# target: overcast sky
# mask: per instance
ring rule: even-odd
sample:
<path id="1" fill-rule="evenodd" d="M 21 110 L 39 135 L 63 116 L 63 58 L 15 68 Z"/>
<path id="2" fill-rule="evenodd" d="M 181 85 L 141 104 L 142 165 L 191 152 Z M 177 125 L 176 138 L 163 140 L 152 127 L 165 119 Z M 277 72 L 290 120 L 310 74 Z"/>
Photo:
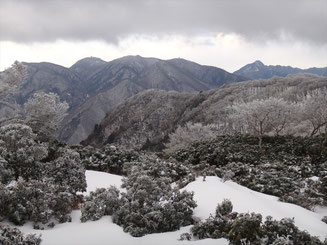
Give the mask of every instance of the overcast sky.
<path id="1" fill-rule="evenodd" d="M 81 58 L 95 56 L 107 61 L 127 55 L 137 55 L 167 59 L 179 57 L 191 60 L 201 64 L 213 65 L 232 72 L 247 64 L 259 59 L 267 65 L 289 65 L 302 68 L 327 66 L 327 0 L 0 0 L 0 71 L 8 67 L 16 60 L 30 62 L 48 61 L 68 67 Z"/>

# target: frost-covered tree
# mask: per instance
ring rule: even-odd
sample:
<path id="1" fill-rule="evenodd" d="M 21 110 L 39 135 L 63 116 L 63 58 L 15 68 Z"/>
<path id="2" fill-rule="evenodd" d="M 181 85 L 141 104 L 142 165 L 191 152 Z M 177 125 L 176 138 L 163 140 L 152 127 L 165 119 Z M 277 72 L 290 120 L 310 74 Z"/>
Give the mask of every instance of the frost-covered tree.
<path id="1" fill-rule="evenodd" d="M 30 98 L 28 100 L 23 106 L 16 103 L 14 97 L 10 95 L 17 91 L 22 84 L 26 76 L 26 67 L 21 63 L 16 61 L 12 66 L 0 74 L 0 104 L 3 104 L 8 107 L 13 111 L 10 116 L 0 120 L 0 125 L 12 123 L 13 119 L 22 123 L 28 124 L 35 131 L 44 133 L 47 135 L 52 135 L 58 127 L 60 123 L 67 114 L 67 111 L 69 107 L 66 102 L 61 102 L 59 96 L 54 93 L 37 92 Z"/>
<path id="2" fill-rule="evenodd" d="M 301 105 L 302 113 L 302 119 L 310 123 L 311 129 L 310 136 L 313 136 L 317 134 L 322 130 L 326 135 L 326 139 L 327 137 L 327 91 L 326 91 L 319 90 L 306 96 Z"/>
<path id="3" fill-rule="evenodd" d="M 67 109 L 68 111 L 69 105 L 65 102 L 61 102 L 58 94 L 50 93 L 39 92 L 34 94 L 32 98 L 31 98 L 24 104 L 24 108 L 26 117 L 27 124 L 31 126 L 33 130 L 42 132 L 50 135 L 54 133 L 58 127 L 60 123 L 67 114 Z"/>
<path id="4" fill-rule="evenodd" d="M 48 151 L 45 143 L 40 143 L 36 141 L 36 135 L 29 126 L 22 124 L 10 124 L 0 127 L 0 154 L 1 158 L 5 161 L 8 168 L 7 170 L 12 170 L 16 181 L 20 176 L 28 180 L 30 178 L 35 178 L 35 176 L 39 175 L 38 171 L 39 171 L 40 160 L 44 159 L 47 155 Z"/>
<path id="5" fill-rule="evenodd" d="M 263 135 L 273 132 L 278 135 L 285 128 L 287 124 L 290 119 L 290 115 L 292 110 L 290 104 L 284 100 L 272 97 L 273 98 L 269 98 L 260 100 L 255 100 L 248 102 L 238 102 L 231 106 L 231 112 L 229 116 L 234 128 L 239 132 L 245 133 L 249 133 L 257 136 L 259 141 L 259 149 L 262 150 L 262 139 Z"/>
<path id="6" fill-rule="evenodd" d="M 26 70 L 25 66 L 21 63 L 17 61 L 15 61 L 13 65 L 9 68 L 2 72 L 0 76 L 0 97 L 2 97 L 14 92 L 21 86 L 22 82 L 26 75 Z"/>
<path id="7" fill-rule="evenodd" d="M 21 114 L 21 106 L 18 104 L 16 102 L 13 95 L 15 94 L 23 83 L 26 76 L 26 67 L 19 62 L 17 60 L 11 67 L 0 73 L 0 108 L 6 108 L 5 111 L 6 111 L 4 115 L 1 115 L 0 121 L 0 125 L 4 123 L 8 123 L 9 121 L 13 121 L 17 119 L 21 119 L 22 115 Z"/>
<path id="8" fill-rule="evenodd" d="M 196 123 L 188 122 L 183 126 L 178 126 L 177 128 L 173 133 L 169 134 L 169 142 L 165 144 L 166 149 L 165 151 L 169 153 L 173 152 L 186 147 L 190 145 L 196 141 L 200 141 L 212 139 L 216 137 L 219 134 L 220 130 L 219 126 L 214 124 L 203 125 L 202 123 Z"/>

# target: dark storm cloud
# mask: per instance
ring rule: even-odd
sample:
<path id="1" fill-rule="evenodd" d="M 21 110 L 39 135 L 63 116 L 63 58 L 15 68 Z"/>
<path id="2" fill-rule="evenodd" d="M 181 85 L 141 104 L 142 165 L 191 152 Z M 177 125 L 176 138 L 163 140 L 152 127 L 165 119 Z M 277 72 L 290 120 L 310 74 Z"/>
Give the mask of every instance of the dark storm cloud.
<path id="1" fill-rule="evenodd" d="M 124 0 L 118 1 L 102 0 L 0 0 L 0 40 L 21 42 L 40 41 L 52 41 L 58 39 L 87 40 L 100 39 L 115 43 L 119 38 L 132 34 L 158 35 L 171 34 L 191 35 L 215 33 L 219 32 L 228 33 L 237 33 L 249 39 L 257 39 L 264 40 L 281 38 L 286 34 L 298 39 L 323 44 L 327 44 L 327 0 L 211 0 Z"/>

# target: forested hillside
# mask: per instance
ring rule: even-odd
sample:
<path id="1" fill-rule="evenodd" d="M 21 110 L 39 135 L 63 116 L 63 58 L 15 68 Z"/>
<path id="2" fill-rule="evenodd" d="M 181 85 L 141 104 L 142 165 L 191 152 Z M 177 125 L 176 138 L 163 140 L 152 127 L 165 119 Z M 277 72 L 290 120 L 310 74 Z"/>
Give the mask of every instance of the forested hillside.
<path id="1" fill-rule="evenodd" d="M 164 148 L 163 144 L 168 142 L 174 138 L 172 134 L 179 126 L 187 130 L 194 123 L 201 123 L 200 128 L 206 125 L 211 125 L 208 135 L 216 135 L 240 133 L 250 133 L 258 136 L 267 135 L 290 135 L 313 136 L 325 131 L 327 116 L 325 106 L 327 102 L 326 94 L 327 88 L 327 78 L 313 75 L 291 75 L 284 78 L 277 77 L 266 80 L 257 80 L 226 85 L 220 88 L 195 94 L 184 94 L 154 90 L 150 90 L 133 97 L 109 112 L 101 123 L 97 125 L 93 133 L 84 143 L 98 145 L 106 143 L 117 143 L 130 148 L 160 150 Z M 177 147 L 178 142 L 174 141 L 171 147 Z M 192 135 L 191 128 L 187 134 Z M 195 125 L 193 131 L 197 130 Z"/>

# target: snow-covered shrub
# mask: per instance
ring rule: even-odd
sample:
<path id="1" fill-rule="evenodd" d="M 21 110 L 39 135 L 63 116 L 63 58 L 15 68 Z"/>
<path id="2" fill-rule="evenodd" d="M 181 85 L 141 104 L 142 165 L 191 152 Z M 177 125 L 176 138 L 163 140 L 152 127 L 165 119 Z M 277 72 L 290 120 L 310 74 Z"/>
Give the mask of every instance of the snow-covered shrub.
<path id="1" fill-rule="evenodd" d="M 37 178 L 35 177 L 41 173 L 39 173 L 40 165 L 40 161 L 46 157 L 48 153 L 46 144 L 37 142 L 36 139 L 36 135 L 29 126 L 22 124 L 17 123 L 15 124 L 8 124 L 0 127 L 0 146 L 1 150 L 0 154 L 2 158 L 7 162 L 7 166 L 14 172 L 14 176 L 16 180 L 20 177 L 23 177 L 24 179 Z"/>
<path id="2" fill-rule="evenodd" d="M 247 213 L 243 213 L 238 215 L 234 221 L 231 226 L 231 229 L 228 234 L 228 238 L 231 244 L 247 244 L 260 245 L 262 244 L 260 240 L 262 236 L 261 224 L 262 220 L 262 216 L 261 214 L 251 213 L 252 214 Z"/>
<path id="3" fill-rule="evenodd" d="M 4 183 L 5 184 L 7 183 L 14 178 L 13 171 L 9 168 L 8 163 L 7 161 L 0 156 L 0 183 Z"/>
<path id="4" fill-rule="evenodd" d="M 94 221 L 99 219 L 105 215 L 111 215 L 122 205 L 122 201 L 120 199 L 120 191 L 116 187 L 112 186 L 106 189 L 104 188 L 98 188 L 95 192 L 91 192 L 89 196 L 85 197 L 85 201 L 82 208 L 81 213 L 82 211 L 81 221 L 85 223 L 88 219 Z"/>
<path id="5" fill-rule="evenodd" d="M 213 216 L 211 215 L 205 222 L 201 222 L 197 223 L 192 227 L 191 231 L 192 235 L 200 239 L 211 238 L 215 239 L 222 238 L 227 238 L 228 234 L 232 227 L 232 217 L 236 217 L 237 213 L 232 213 L 233 206 L 230 200 L 226 199 L 222 203 L 217 205 L 215 214 L 217 215 Z"/>
<path id="6" fill-rule="evenodd" d="M 218 205 L 216 211 L 216 217 L 210 216 L 206 221 L 195 224 L 191 229 L 191 234 L 185 233 L 180 240 L 184 240 L 199 239 L 211 238 L 216 239 L 221 238 L 225 238 L 229 240 L 230 244 L 240 245 L 245 244 L 252 244 L 256 245 L 269 244 L 276 244 L 284 245 L 288 244 L 311 245 L 322 245 L 321 241 L 316 237 L 310 236 L 310 234 L 305 231 L 300 231 L 292 219 L 285 218 L 279 221 L 274 220 L 269 216 L 267 217 L 265 222 L 262 222 L 262 215 L 254 213 L 240 213 L 232 212 L 232 205 L 230 201 L 224 199 L 223 203 Z"/>
<path id="7" fill-rule="evenodd" d="M 191 147 L 177 151 L 171 155 L 176 159 L 182 162 L 203 175 L 216 175 L 226 180 L 230 179 L 244 186 L 260 192 L 277 196 L 283 201 L 294 203 L 306 208 L 310 209 L 316 205 L 327 205 L 327 152 L 323 150 L 322 146 L 324 139 L 323 137 L 310 138 L 286 136 L 271 137 L 265 136 L 263 138 L 261 154 L 259 151 L 256 138 L 252 136 L 219 136 L 214 140 L 194 143 Z"/>
<path id="8" fill-rule="evenodd" d="M 112 188 L 98 190 L 87 197 L 82 210 L 82 221 L 93 220 L 99 219 L 104 215 L 113 215 L 113 222 L 123 227 L 125 231 L 137 237 L 152 233 L 177 230 L 182 226 L 188 225 L 193 223 L 192 214 L 196 204 L 193 198 L 193 193 L 184 191 L 182 192 L 172 188 L 173 181 L 170 175 L 174 169 L 168 169 L 170 165 L 165 162 L 160 160 L 151 162 L 148 158 L 144 158 L 144 162 L 134 162 L 130 164 L 131 168 L 127 171 L 128 175 L 123 180 L 122 186 L 126 191 L 119 194 L 119 190 Z M 172 174 L 173 177 L 178 174 Z"/>
<path id="9" fill-rule="evenodd" d="M 294 224 L 294 220 L 289 218 L 284 218 L 279 221 L 273 220 L 271 216 L 268 216 L 262 226 L 262 237 L 264 237 L 267 244 L 272 244 L 281 237 L 287 238 L 293 242 L 292 244 L 315 245 L 321 245 L 322 243 L 317 237 L 311 236 L 308 232 L 299 230 L 297 226 Z"/>
<path id="10" fill-rule="evenodd" d="M 289 236 L 287 237 L 277 237 L 276 240 L 273 241 L 272 245 L 293 245 L 293 242 L 291 237 Z"/>
<path id="11" fill-rule="evenodd" d="M 191 233 L 190 236 L 192 236 L 197 239 L 201 239 L 212 238 L 212 239 L 227 238 L 228 234 L 231 229 L 232 224 L 232 220 L 229 218 L 225 216 L 215 217 L 211 216 L 203 222 L 196 223 L 191 229 Z"/>
<path id="12" fill-rule="evenodd" d="M 182 241 L 187 240 L 188 241 L 192 240 L 192 234 L 188 233 L 183 233 L 180 235 L 180 239 L 178 240 Z"/>
<path id="13" fill-rule="evenodd" d="M 82 166 L 81 161 L 79 155 L 76 151 L 72 150 L 67 147 L 60 147 L 56 150 L 55 155 L 53 160 L 43 164 L 45 169 L 42 174 L 54 179 L 54 182 L 60 185 L 65 186 L 69 189 L 71 193 L 75 193 L 79 191 L 81 192 L 86 190 L 86 185 L 85 170 Z"/>
<path id="14" fill-rule="evenodd" d="M 225 216 L 231 213 L 233 209 L 233 206 L 231 201 L 227 199 L 223 199 L 225 200 L 220 204 L 217 205 L 216 212 L 216 216 Z"/>
<path id="15" fill-rule="evenodd" d="M 327 216 L 324 216 L 322 219 L 323 222 L 327 224 Z"/>
<path id="16" fill-rule="evenodd" d="M 8 190 L 4 184 L 0 183 L 0 222 L 7 218 L 8 214 L 8 204 L 10 203 L 9 198 L 10 195 Z"/>
<path id="17" fill-rule="evenodd" d="M 127 150 L 121 147 L 113 145 L 106 144 L 100 148 L 95 148 L 91 146 L 82 147 L 76 147 L 76 149 L 80 154 L 82 162 L 86 169 L 91 170 L 101 171 L 110 173 L 122 175 L 126 174 L 124 171 L 124 164 L 131 161 L 137 161 L 139 158 L 139 154 L 132 150 Z"/>
<path id="18" fill-rule="evenodd" d="M 197 205 L 193 199 L 193 194 L 185 191 L 181 192 L 172 189 L 170 184 L 171 180 L 169 178 L 163 177 L 156 178 L 137 172 L 132 177 L 128 176 L 125 180 L 123 186 L 127 189 L 127 193 L 122 193 L 122 200 L 124 201 L 124 205 L 115 212 L 113 216 L 113 221 L 119 225 L 124 226 L 124 231 L 128 232 L 133 236 L 137 237 L 152 233 L 171 231 L 179 229 L 182 226 L 192 224 L 193 220 L 192 218 L 193 210 Z"/>
<path id="19" fill-rule="evenodd" d="M 78 153 L 54 141 L 44 142 L 40 142 L 36 135 L 28 125 L 18 124 L 8 124 L 0 128 L 0 198 L 0 220 L 8 219 L 16 224 L 21 225 L 28 221 L 33 221 L 36 228 L 41 228 L 45 225 L 53 226 L 53 221 L 64 222 L 71 220 L 69 215 L 73 207 L 82 199 L 75 193 L 86 190 L 85 170 L 81 164 Z"/>
<path id="20" fill-rule="evenodd" d="M 19 229 L 10 227 L 11 226 L 5 225 L 1 225 L 0 223 L 0 244 L 5 245 L 14 245 L 12 244 L 21 245 L 38 245 L 42 242 L 40 236 L 33 234 L 24 235 Z"/>
<path id="21" fill-rule="evenodd" d="M 0 216 L 3 216 L 7 218 L 16 225 L 22 225 L 27 221 L 33 221 L 35 228 L 40 228 L 44 225 L 49 224 L 55 220 L 62 223 L 70 220 L 69 214 L 71 213 L 76 197 L 62 186 L 56 185 L 53 181 L 53 179 L 45 179 L 41 181 L 33 180 L 27 181 L 20 179 L 13 182 L 5 189 L 0 194 L 6 205 L 0 212 L 4 212 Z"/>
<path id="22" fill-rule="evenodd" d="M 124 170 L 129 176 L 134 172 L 140 172 L 144 173 L 149 176 L 151 176 L 155 178 L 160 177 L 168 177 L 172 183 L 174 182 L 177 186 L 181 188 L 185 186 L 189 183 L 195 180 L 195 177 L 192 169 L 188 166 L 184 164 L 173 159 L 164 160 L 160 159 L 157 155 L 151 154 L 141 155 L 138 161 L 129 162 L 125 164 Z"/>

